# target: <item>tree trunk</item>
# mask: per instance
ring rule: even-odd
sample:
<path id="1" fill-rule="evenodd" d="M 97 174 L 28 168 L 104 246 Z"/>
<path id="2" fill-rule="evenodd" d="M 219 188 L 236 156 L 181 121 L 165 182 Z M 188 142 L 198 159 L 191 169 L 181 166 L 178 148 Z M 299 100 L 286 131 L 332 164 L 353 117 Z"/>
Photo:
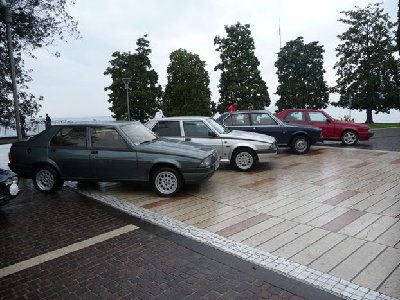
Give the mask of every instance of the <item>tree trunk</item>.
<path id="1" fill-rule="evenodd" d="M 375 122 L 373 122 L 372 113 L 372 109 L 368 108 L 367 111 L 367 118 L 365 123 L 367 124 L 371 124 Z"/>

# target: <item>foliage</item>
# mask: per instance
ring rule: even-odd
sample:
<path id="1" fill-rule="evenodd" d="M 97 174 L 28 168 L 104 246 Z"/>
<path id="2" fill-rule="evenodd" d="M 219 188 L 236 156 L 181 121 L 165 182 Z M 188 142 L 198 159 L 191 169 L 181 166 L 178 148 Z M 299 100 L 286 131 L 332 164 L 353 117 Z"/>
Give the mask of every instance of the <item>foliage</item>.
<path id="1" fill-rule="evenodd" d="M 366 123 L 372 123 L 372 111 L 388 113 L 391 108 L 400 108 L 399 62 L 395 59 L 393 55 L 396 50 L 393 33 L 394 23 L 390 22 L 388 14 L 384 13 L 380 3 L 372 5 L 370 4 L 365 8 L 356 8 L 351 11 L 343 11 L 344 17 L 338 20 L 349 26 L 345 32 L 338 36 L 341 42 L 336 49 L 339 60 L 335 65 L 338 77 L 336 86 L 333 91 L 340 93 L 340 100 L 335 105 L 342 107 L 348 107 L 351 100 L 351 107 L 360 111 L 367 110 L 367 118 Z"/>
<path id="2" fill-rule="evenodd" d="M 13 43 L 16 73 L 16 80 L 18 88 L 18 97 L 21 104 L 21 113 L 28 117 L 35 116 L 40 109 L 38 102 L 43 98 L 37 98 L 28 92 L 28 84 L 31 80 L 29 74 L 29 70 L 26 70 L 22 58 L 23 53 L 34 57 L 33 50 L 54 44 L 57 39 L 62 40 L 66 40 L 65 36 L 68 35 L 78 37 L 77 24 L 66 11 L 67 6 L 75 1 L 61 0 L 42 0 L 38 1 L 26 0 L 15 0 L 6 2 L 10 3 L 10 12 L 12 19 L 11 27 L 13 38 Z M 14 120 L 14 110 L 12 92 L 11 73 L 7 43 L 6 30 L 6 20 L 5 9 L 1 6 L 0 15 L 0 120 L 0 125 L 7 127 L 15 127 Z M 58 56 L 60 53 L 53 53 Z"/>
<path id="3" fill-rule="evenodd" d="M 310 108 L 319 109 L 328 107 L 329 93 L 328 87 L 323 77 L 325 71 L 323 67 L 323 46 L 318 45 L 318 42 L 314 42 L 305 44 L 302 36 L 296 39 L 288 42 L 278 53 L 278 58 L 275 64 L 277 68 L 277 72 L 279 84 L 277 89 L 277 93 L 281 98 L 277 101 L 278 111 L 287 108 Z"/>
<path id="4" fill-rule="evenodd" d="M 214 44 L 218 46 L 216 50 L 220 52 L 221 62 L 213 70 L 221 70 L 221 77 L 219 83 L 220 100 L 217 109 L 221 113 L 227 110 L 230 104 L 238 100 L 238 109 L 245 109 L 252 107 L 255 109 L 262 109 L 270 104 L 270 100 L 267 87 L 265 82 L 262 78 L 258 69 L 260 64 L 254 52 L 255 48 L 254 41 L 252 37 L 249 24 L 242 25 L 238 22 L 237 24 L 230 26 L 225 26 L 226 37 L 215 36 Z"/>
<path id="5" fill-rule="evenodd" d="M 163 99 L 163 111 L 164 115 L 169 116 L 194 115 L 207 116 L 211 116 L 211 93 L 209 87 L 210 82 L 208 73 L 205 68 L 205 61 L 202 61 L 198 55 L 188 52 L 184 49 L 174 50 L 170 55 L 170 62 L 167 70 L 168 76 Z"/>
<path id="6" fill-rule="evenodd" d="M 105 88 L 105 91 L 109 91 L 109 98 L 108 102 L 112 104 L 109 111 L 113 112 L 113 117 L 119 120 L 127 120 L 127 96 L 125 86 L 123 82 L 123 78 L 131 78 L 128 89 L 129 97 L 129 107 L 130 119 L 137 120 L 144 122 L 155 115 L 160 105 L 160 100 L 162 93 L 162 89 L 158 82 L 158 75 L 152 68 L 149 56 L 151 52 L 147 35 L 138 39 L 136 43 L 138 47 L 135 53 L 128 52 L 121 53 L 117 51 L 112 54 L 110 65 L 103 74 L 111 76 L 112 82 L 110 86 Z"/>
<path id="7" fill-rule="evenodd" d="M 400 56 L 400 0 L 399 1 L 398 7 L 398 11 L 397 26 L 398 26 L 397 29 L 397 46 L 399 54 Z"/>

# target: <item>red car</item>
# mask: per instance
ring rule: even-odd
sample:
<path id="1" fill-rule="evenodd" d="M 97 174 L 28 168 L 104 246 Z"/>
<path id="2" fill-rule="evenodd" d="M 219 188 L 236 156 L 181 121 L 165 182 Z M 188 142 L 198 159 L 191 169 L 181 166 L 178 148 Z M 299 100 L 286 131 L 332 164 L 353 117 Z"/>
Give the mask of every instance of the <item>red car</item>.
<path id="1" fill-rule="evenodd" d="M 373 136 L 373 133 L 369 131 L 369 127 L 367 125 L 348 121 L 341 121 L 333 119 L 330 115 L 323 111 L 314 109 L 285 109 L 278 113 L 277 112 L 277 117 L 283 121 L 289 123 L 314 126 L 322 129 L 322 134 L 325 140 L 340 141 L 345 145 L 354 145 L 360 140 L 362 141 L 367 140 Z"/>

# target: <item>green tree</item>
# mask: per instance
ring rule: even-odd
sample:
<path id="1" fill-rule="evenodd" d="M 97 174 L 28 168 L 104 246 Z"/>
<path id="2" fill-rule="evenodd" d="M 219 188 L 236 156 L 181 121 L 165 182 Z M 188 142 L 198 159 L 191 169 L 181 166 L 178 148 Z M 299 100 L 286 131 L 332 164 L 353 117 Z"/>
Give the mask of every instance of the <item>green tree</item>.
<path id="1" fill-rule="evenodd" d="M 398 11 L 397 26 L 398 26 L 397 29 L 397 46 L 399 54 L 400 56 L 400 0 L 399 1 L 398 7 Z"/>
<path id="2" fill-rule="evenodd" d="M 384 13 L 381 7 L 381 2 L 373 5 L 369 4 L 366 8 L 360 8 L 356 7 L 354 10 L 341 12 L 345 16 L 338 20 L 349 26 L 345 32 L 338 36 L 341 42 L 336 48 L 337 56 L 339 60 L 334 66 L 337 70 L 337 85 L 333 90 L 340 93 L 340 98 L 338 102 L 334 104 L 341 107 L 348 107 L 351 101 L 351 107 L 360 111 L 366 110 L 367 114 L 366 123 L 373 123 L 372 111 L 388 113 L 390 109 L 398 107 L 400 93 L 398 63 L 393 55 L 396 50 L 394 35 L 394 30 L 395 24 L 390 21 L 388 13 Z"/>
<path id="3" fill-rule="evenodd" d="M 279 84 L 277 89 L 277 93 L 280 97 L 277 104 L 279 110 L 286 108 L 312 108 L 319 109 L 327 107 L 329 98 L 329 89 L 323 77 L 325 71 L 323 67 L 323 46 L 318 45 L 318 42 L 312 42 L 305 45 L 303 37 L 298 37 L 297 39 L 290 41 L 279 51 L 277 60 L 275 64 L 277 68 L 277 72 Z"/>
<path id="4" fill-rule="evenodd" d="M 237 24 L 230 26 L 225 26 L 226 37 L 215 36 L 214 44 L 218 46 L 216 50 L 220 52 L 221 62 L 213 70 L 221 70 L 221 77 L 219 83 L 220 100 L 217 109 L 220 112 L 226 111 L 230 103 L 238 99 L 238 109 L 245 109 L 252 107 L 256 109 L 262 109 L 270 104 L 270 100 L 267 87 L 265 82 L 262 78 L 258 68 L 260 64 L 254 52 L 255 48 L 254 41 L 252 37 L 249 24 L 242 25 L 238 22 Z"/>
<path id="5" fill-rule="evenodd" d="M 28 91 L 28 84 L 32 79 L 29 75 L 29 70 L 26 70 L 22 57 L 23 53 L 35 58 L 33 53 L 35 49 L 46 47 L 53 44 L 58 40 L 66 40 L 67 35 L 76 37 L 80 37 L 77 28 L 77 24 L 65 9 L 75 1 L 61 0 L 42 0 L 38 1 L 24 0 L 14 0 L 12 1 L 7 1 L 12 20 L 11 27 L 12 32 L 16 74 L 16 81 L 18 88 L 18 97 L 21 104 L 21 113 L 28 117 L 33 117 L 40 109 L 39 101 L 43 98 L 41 97 L 37 98 Z M 12 93 L 11 72 L 7 44 L 5 10 L 0 4 L 0 125 L 8 127 L 15 127 L 14 118 L 15 115 L 14 111 Z M 59 56 L 59 52 L 55 52 L 55 56 Z"/>
<path id="6" fill-rule="evenodd" d="M 196 115 L 211 116 L 211 93 L 209 87 L 210 82 L 208 73 L 205 68 L 205 61 L 202 61 L 198 55 L 188 52 L 184 49 L 180 49 L 173 51 L 170 55 L 170 62 L 167 69 L 168 79 L 163 99 L 163 113 L 167 116 Z"/>
<path id="7" fill-rule="evenodd" d="M 104 75 L 110 75 L 112 80 L 112 84 L 104 89 L 109 92 L 109 97 L 108 102 L 113 105 L 108 109 L 113 113 L 113 117 L 119 120 L 127 120 L 127 98 L 125 86 L 123 82 L 123 78 L 130 78 L 128 91 L 129 95 L 129 107 L 130 119 L 139 120 L 144 123 L 148 118 L 153 117 L 160 107 L 160 100 L 162 93 L 162 89 L 158 82 L 158 75 L 152 68 L 149 56 L 151 52 L 146 34 L 136 41 L 137 48 L 135 53 L 128 52 L 121 53 L 117 51 L 112 54 L 111 64 L 104 73 Z"/>

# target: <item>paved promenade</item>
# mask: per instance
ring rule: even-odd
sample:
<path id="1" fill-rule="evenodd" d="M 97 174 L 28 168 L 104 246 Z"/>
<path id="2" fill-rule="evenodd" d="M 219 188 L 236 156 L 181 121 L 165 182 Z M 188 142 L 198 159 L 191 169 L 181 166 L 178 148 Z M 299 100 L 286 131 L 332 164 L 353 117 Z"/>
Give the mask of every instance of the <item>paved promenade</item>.
<path id="1" fill-rule="evenodd" d="M 271 162 L 250 173 L 238 173 L 227 167 L 221 169 L 206 183 L 200 186 L 187 188 L 179 198 L 163 199 L 155 196 L 148 187 L 140 187 L 127 184 L 102 184 L 96 187 L 77 187 L 81 192 L 97 199 L 171 228 L 194 238 L 200 233 L 200 240 L 215 239 L 211 244 L 218 248 L 218 237 L 222 241 L 219 246 L 230 253 L 233 247 L 242 258 L 248 252 L 254 251 L 257 255 L 247 255 L 256 260 L 263 253 L 272 260 L 272 268 L 344 296 L 356 299 L 377 297 L 379 293 L 400 298 L 400 171 L 400 152 L 368 151 L 343 148 L 314 147 L 308 156 L 298 156 L 287 153 L 280 154 Z M 284 258 L 281 266 L 278 258 Z M 262 266 L 268 267 L 268 262 Z"/>

